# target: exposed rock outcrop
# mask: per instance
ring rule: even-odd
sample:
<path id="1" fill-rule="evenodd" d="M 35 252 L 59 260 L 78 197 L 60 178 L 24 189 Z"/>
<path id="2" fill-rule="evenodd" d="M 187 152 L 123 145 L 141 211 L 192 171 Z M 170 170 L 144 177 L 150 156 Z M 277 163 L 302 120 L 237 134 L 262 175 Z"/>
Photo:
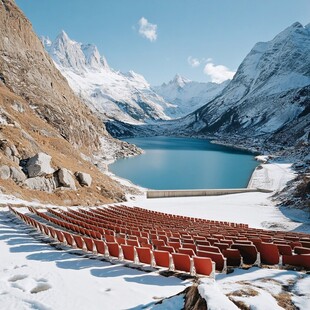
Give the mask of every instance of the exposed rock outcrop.
<path id="1" fill-rule="evenodd" d="M 0 167 L 0 179 L 5 180 L 9 179 L 10 177 L 10 170 L 9 166 L 5 165 L 1 166 Z"/>
<path id="2" fill-rule="evenodd" d="M 51 163 L 51 158 L 52 157 L 47 154 L 40 152 L 28 160 L 26 168 L 27 168 L 28 176 L 31 178 L 39 176 L 43 176 L 49 174 L 53 174 L 54 170 L 51 166 L 50 161 Z"/>
<path id="3" fill-rule="evenodd" d="M 59 168 L 58 175 L 59 183 L 64 187 L 74 190 L 76 190 L 76 187 L 75 182 L 73 177 L 72 172 L 65 168 L 61 168 L 60 170 Z"/>
<path id="4" fill-rule="evenodd" d="M 76 172 L 75 175 L 77 179 L 80 184 L 80 185 L 85 186 L 91 186 L 92 180 L 91 176 L 89 174 L 82 172 Z"/>
<path id="5" fill-rule="evenodd" d="M 21 183 L 25 181 L 27 177 L 26 176 L 23 172 L 18 166 L 18 168 L 16 167 L 10 167 L 11 177 L 16 183 Z"/>
<path id="6" fill-rule="evenodd" d="M 48 178 L 37 176 L 38 177 L 30 178 L 26 179 L 24 183 L 25 183 L 26 186 L 33 190 L 37 190 L 42 191 L 51 192 L 57 188 L 57 180 L 54 176 L 49 178 Z"/>

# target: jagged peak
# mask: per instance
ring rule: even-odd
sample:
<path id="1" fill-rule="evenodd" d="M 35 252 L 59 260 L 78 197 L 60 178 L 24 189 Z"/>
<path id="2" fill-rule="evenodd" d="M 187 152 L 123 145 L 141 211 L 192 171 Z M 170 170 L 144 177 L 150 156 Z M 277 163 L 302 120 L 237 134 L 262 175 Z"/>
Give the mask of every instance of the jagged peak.
<path id="1" fill-rule="evenodd" d="M 104 57 L 105 56 L 101 56 L 97 48 L 94 44 L 85 44 L 77 42 L 71 39 L 63 29 L 49 47 L 45 45 L 46 49 L 50 52 L 55 62 L 65 67 L 71 68 L 77 71 L 96 70 L 109 69 L 108 63 Z"/>
<path id="2" fill-rule="evenodd" d="M 180 87 L 184 87 L 184 85 L 192 81 L 184 77 L 179 74 L 176 74 L 174 78 L 171 82 L 171 83 L 176 84 Z"/>

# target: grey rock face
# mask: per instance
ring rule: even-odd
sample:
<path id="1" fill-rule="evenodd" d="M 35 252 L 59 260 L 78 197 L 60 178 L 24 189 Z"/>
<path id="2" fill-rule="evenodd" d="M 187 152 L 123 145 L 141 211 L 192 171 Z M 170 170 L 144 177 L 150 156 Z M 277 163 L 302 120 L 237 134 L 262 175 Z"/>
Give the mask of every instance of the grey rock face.
<path id="1" fill-rule="evenodd" d="M 85 186 L 91 186 L 92 180 L 91 176 L 89 174 L 81 172 L 76 172 L 75 175 L 77 179 L 80 184 L 80 185 Z"/>
<path id="2" fill-rule="evenodd" d="M 10 168 L 6 165 L 2 165 L 4 166 L 0 166 L 0 179 L 6 180 L 10 178 Z"/>
<path id="3" fill-rule="evenodd" d="M 17 183 L 20 183 L 26 180 L 27 177 L 26 176 L 20 168 L 12 167 L 10 167 L 11 178 Z"/>
<path id="4" fill-rule="evenodd" d="M 51 158 L 52 157 L 44 153 L 39 153 L 34 156 L 35 157 L 30 158 L 28 162 L 26 167 L 27 167 L 29 177 L 31 178 L 39 176 L 44 176 L 44 175 L 53 173 L 54 171 L 50 164 Z"/>
<path id="5" fill-rule="evenodd" d="M 50 178 L 41 177 L 37 176 L 39 177 L 30 178 L 26 180 L 25 180 L 24 184 L 31 189 L 36 190 L 51 192 L 57 188 L 57 182 L 54 177 Z"/>
<path id="6" fill-rule="evenodd" d="M 64 187 L 74 190 L 76 190 L 76 187 L 74 179 L 72 175 L 71 171 L 65 168 L 61 168 L 58 172 L 58 177 L 60 184 Z"/>

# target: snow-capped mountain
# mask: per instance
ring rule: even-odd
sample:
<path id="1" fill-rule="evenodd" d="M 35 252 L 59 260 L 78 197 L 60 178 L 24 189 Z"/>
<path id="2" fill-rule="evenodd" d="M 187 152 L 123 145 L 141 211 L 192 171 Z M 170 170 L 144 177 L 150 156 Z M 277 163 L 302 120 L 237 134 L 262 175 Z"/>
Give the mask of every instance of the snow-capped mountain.
<path id="1" fill-rule="evenodd" d="M 148 83 L 143 76 L 132 71 L 125 73 L 118 72 L 110 68 L 105 58 L 99 54 L 97 47 L 93 45 L 79 43 L 70 39 L 63 30 L 53 42 L 47 38 L 42 38 L 42 42 L 58 68 L 68 81 L 72 89 L 95 111 L 104 119 L 113 119 L 131 123 L 140 123 L 157 120 L 162 120 L 169 119 L 165 112 L 166 109 L 173 110 L 175 106 L 168 103 L 153 91 Z"/>
<path id="2" fill-rule="evenodd" d="M 283 31 L 270 41 L 257 43 L 240 65 L 233 79 L 219 96 L 187 117 L 184 121 L 187 130 L 205 134 L 217 134 L 230 135 L 234 134 L 246 137 L 264 137 L 264 139 L 271 139 L 283 145 L 296 145 L 296 143 L 309 143 L 310 117 L 310 24 L 304 27 L 299 23 L 295 23 Z"/>
<path id="3" fill-rule="evenodd" d="M 229 81 L 226 81 L 220 84 L 214 83 L 207 83 L 192 81 L 181 76 L 177 74 L 174 79 L 167 83 L 164 83 L 160 86 L 156 86 L 152 88 L 167 101 L 172 103 L 177 107 L 168 112 L 170 116 L 175 117 L 182 117 L 196 110 L 219 95 L 222 90 L 228 85 Z"/>

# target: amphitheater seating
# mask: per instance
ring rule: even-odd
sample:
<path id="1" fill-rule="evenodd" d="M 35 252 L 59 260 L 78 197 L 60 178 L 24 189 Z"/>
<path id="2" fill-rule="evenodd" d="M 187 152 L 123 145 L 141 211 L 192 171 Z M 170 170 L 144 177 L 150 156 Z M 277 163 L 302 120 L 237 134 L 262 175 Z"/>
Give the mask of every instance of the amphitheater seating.
<path id="1" fill-rule="evenodd" d="M 174 266 L 174 269 L 180 271 L 191 272 L 191 266 L 192 268 L 190 256 L 186 254 L 178 253 L 171 253 L 172 257 Z"/>
<path id="2" fill-rule="evenodd" d="M 214 271 L 215 266 L 211 259 L 207 257 L 201 257 L 193 256 L 193 262 L 196 274 L 208 276 L 211 276 Z"/>
<path id="3" fill-rule="evenodd" d="M 136 261 L 135 247 L 132 245 L 121 244 L 121 247 L 123 254 L 124 259 L 127 260 L 134 262 Z"/>
<path id="4" fill-rule="evenodd" d="M 170 253 L 167 251 L 158 250 L 154 250 L 153 253 L 156 266 L 165 267 L 170 269 L 171 264 Z"/>
<path id="5" fill-rule="evenodd" d="M 238 244 L 234 243 L 231 247 L 233 249 L 238 249 L 243 259 L 243 263 L 252 265 L 255 264 L 259 264 L 258 257 L 258 252 L 255 246 L 256 245 L 246 244 Z"/>
<path id="6" fill-rule="evenodd" d="M 238 249 L 234 249 L 228 248 L 230 249 L 224 249 L 222 252 L 223 255 L 226 259 L 227 266 L 234 267 L 239 267 L 241 266 L 243 261 L 239 251 Z"/>
<path id="7" fill-rule="evenodd" d="M 215 262 L 215 267 L 217 271 L 221 272 L 225 272 L 227 268 L 226 259 L 221 253 L 219 253 L 204 251 L 198 250 L 197 252 L 197 256 L 202 257 L 207 257 L 211 259 Z"/>
<path id="8" fill-rule="evenodd" d="M 134 262 L 139 262 L 152 265 L 154 260 L 158 267 L 170 268 L 171 258 L 176 266 L 176 270 L 191 272 L 191 264 L 197 265 L 196 271 L 206 275 L 209 273 L 209 258 L 215 262 L 216 270 L 225 272 L 226 264 L 231 267 L 237 267 L 241 265 L 242 261 L 246 264 L 259 264 L 259 256 L 263 265 L 276 265 L 282 261 L 284 265 L 290 265 L 309 269 L 310 235 L 294 232 L 269 231 L 251 228 L 244 224 L 207 220 L 174 215 L 146 210 L 137 207 L 115 206 L 108 207 L 85 209 L 84 208 L 63 210 L 59 209 L 48 209 L 44 213 L 29 206 L 30 215 L 20 213 L 13 208 L 9 210 L 39 232 L 63 244 L 101 255 L 109 256 Z M 152 243 L 156 249 L 153 250 Z"/>
<path id="9" fill-rule="evenodd" d="M 280 254 L 278 248 L 276 244 L 262 242 L 262 243 L 257 244 L 257 248 L 260 254 L 260 259 L 262 264 L 273 265 L 279 264 L 280 256 Z"/>
<path id="10" fill-rule="evenodd" d="M 146 264 L 152 265 L 152 254 L 151 250 L 147 247 L 136 247 L 137 254 L 138 256 L 139 262 Z"/>

